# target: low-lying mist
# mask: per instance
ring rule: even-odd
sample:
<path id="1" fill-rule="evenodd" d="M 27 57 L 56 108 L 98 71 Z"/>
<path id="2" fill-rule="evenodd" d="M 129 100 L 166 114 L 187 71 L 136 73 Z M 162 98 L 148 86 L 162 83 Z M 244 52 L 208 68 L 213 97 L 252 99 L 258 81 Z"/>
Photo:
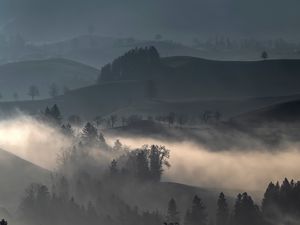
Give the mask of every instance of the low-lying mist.
<path id="1" fill-rule="evenodd" d="M 52 169 L 55 167 L 56 163 L 57 154 L 65 147 L 70 146 L 71 142 L 69 139 L 56 130 L 57 128 L 52 127 L 44 123 L 29 116 L 19 114 L 11 117 L 0 120 L 0 148 L 16 155 L 35 164 L 48 169 Z"/>
<path id="2" fill-rule="evenodd" d="M 300 160 L 300 151 L 297 150 L 296 146 L 292 146 L 288 149 L 283 149 L 282 151 L 270 152 L 267 148 L 264 152 L 253 149 L 253 151 L 234 150 L 217 152 L 213 152 L 198 144 L 190 142 L 173 142 L 154 140 L 156 139 L 130 138 L 125 138 L 120 138 L 121 142 L 133 148 L 146 144 L 154 143 L 167 146 L 171 151 L 171 155 L 170 160 L 171 164 L 171 168 L 166 171 L 164 180 L 169 181 L 204 187 L 214 188 L 229 189 L 259 192 L 263 191 L 270 181 L 281 181 L 286 177 L 291 179 L 300 180 L 300 172 L 298 164 Z"/>
<path id="3" fill-rule="evenodd" d="M 125 137 L 110 136 L 106 138 L 109 143 L 113 143 L 117 138 L 124 144 L 132 148 L 138 148 L 145 144 L 153 144 L 164 145 L 171 150 L 171 155 L 170 160 L 171 166 L 165 173 L 163 180 L 210 188 L 226 189 L 249 191 L 253 192 L 257 191 L 262 192 L 270 181 L 280 181 L 286 177 L 291 179 L 300 180 L 300 171 L 298 165 L 300 161 L 300 151 L 297 150 L 297 146 L 292 145 L 281 151 L 272 152 L 267 149 L 263 150 L 242 151 L 244 149 L 238 149 L 227 151 L 212 152 L 205 147 L 190 141 L 183 142 L 165 141 L 148 138 Z M 33 163 L 48 169 L 55 169 L 57 156 L 61 150 L 68 147 L 72 144 L 71 140 L 59 132 L 55 128 L 45 124 L 29 116 L 20 115 L 0 121 L 0 148 L 10 152 Z M 107 166 L 111 163 L 108 161 Z"/>

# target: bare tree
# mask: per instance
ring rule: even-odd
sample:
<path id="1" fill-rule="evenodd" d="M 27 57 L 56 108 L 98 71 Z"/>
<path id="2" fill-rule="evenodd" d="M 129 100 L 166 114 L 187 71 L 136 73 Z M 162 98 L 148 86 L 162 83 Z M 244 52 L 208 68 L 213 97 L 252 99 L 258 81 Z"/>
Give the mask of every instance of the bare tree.
<path id="1" fill-rule="evenodd" d="M 32 99 L 33 101 L 34 99 L 34 98 L 40 95 L 40 93 L 38 87 L 34 85 L 32 85 L 29 87 L 28 94 Z"/>
<path id="2" fill-rule="evenodd" d="M 117 115 L 112 115 L 111 114 L 110 119 L 111 126 L 113 129 L 118 119 Z"/>
<path id="3" fill-rule="evenodd" d="M 265 60 L 269 58 L 267 57 L 269 57 L 267 52 L 265 51 L 263 51 L 261 55 L 262 59 Z"/>

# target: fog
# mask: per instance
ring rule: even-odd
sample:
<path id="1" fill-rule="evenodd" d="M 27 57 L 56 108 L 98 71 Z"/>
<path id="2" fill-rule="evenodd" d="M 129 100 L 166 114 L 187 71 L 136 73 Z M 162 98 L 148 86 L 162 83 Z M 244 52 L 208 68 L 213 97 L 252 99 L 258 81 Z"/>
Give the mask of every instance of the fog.
<path id="1" fill-rule="evenodd" d="M 295 38 L 299 33 L 296 28 L 299 26 L 299 15 L 297 10 L 299 7 L 299 2 L 294 0 L 282 1 L 278 0 L 252 1 L 240 1 L 232 0 L 228 1 L 220 0 L 193 0 L 183 1 L 179 0 L 151 1 L 141 1 L 131 0 L 124 1 L 116 0 L 112 1 L 102 0 L 97 1 L 93 0 L 84 1 L 58 0 L 51 1 L 39 0 L 0 0 L 0 17 L 2 24 L 6 24 L 5 31 L 22 33 L 32 40 L 42 40 L 66 36 L 75 35 L 85 32 L 90 24 L 94 24 L 97 32 L 102 35 L 152 37 L 157 33 L 161 33 L 165 36 L 172 39 L 183 38 L 190 40 L 196 36 L 203 37 L 218 34 L 229 34 L 239 36 L 270 36 L 274 35 Z"/>
<path id="2" fill-rule="evenodd" d="M 65 137 L 56 130 L 56 128 L 47 125 L 29 116 L 24 115 L 20 114 L 5 119 L 0 121 L 0 148 L 1 148 L 14 154 L 35 164 L 48 169 L 53 169 L 56 165 L 56 161 L 57 155 L 62 149 L 67 147 L 71 145 L 71 140 Z"/>
<path id="3" fill-rule="evenodd" d="M 300 153 L 294 145 L 271 154 L 267 148 L 264 152 L 253 149 L 252 151 L 240 149 L 228 151 L 213 152 L 202 146 L 189 141 L 187 142 L 170 142 L 147 138 L 106 137 L 109 144 L 112 144 L 115 140 L 119 138 L 122 143 L 132 148 L 138 148 L 145 144 L 155 144 L 164 145 L 171 150 L 171 157 L 170 159 L 171 167 L 165 171 L 164 180 L 209 188 L 232 189 L 256 192 L 257 191 L 262 192 L 270 181 L 280 181 L 287 177 L 291 179 L 300 180 L 300 174 L 299 169 Z M 67 148 L 73 142 L 61 134 L 54 128 L 44 124 L 29 116 L 22 115 L 18 115 L 13 117 L 0 121 L 0 148 L 4 149 L 16 155 L 42 167 L 49 169 L 55 169 L 57 164 L 56 160 L 58 155 L 62 149 Z M 104 163 L 102 159 L 100 163 Z"/>

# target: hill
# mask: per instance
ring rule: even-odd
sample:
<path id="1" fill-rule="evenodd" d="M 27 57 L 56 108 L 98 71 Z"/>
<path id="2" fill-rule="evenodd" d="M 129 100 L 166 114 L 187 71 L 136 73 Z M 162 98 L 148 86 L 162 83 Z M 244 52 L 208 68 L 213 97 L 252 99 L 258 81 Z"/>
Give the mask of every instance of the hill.
<path id="1" fill-rule="evenodd" d="M 99 84 L 73 90 L 65 94 L 52 99 L 32 101 L 4 102 L 0 104 L 1 111 L 9 111 L 18 108 L 33 114 L 53 104 L 57 103 L 65 116 L 72 114 L 77 114 L 90 119 L 100 115 L 108 115 L 112 113 L 120 115 L 129 115 L 136 114 L 151 115 L 166 114 L 173 111 L 177 113 L 188 114 L 196 116 L 205 110 L 221 111 L 223 118 L 229 118 L 244 113 L 275 104 L 299 99 L 300 87 L 297 85 L 300 79 L 300 60 L 276 60 L 241 62 L 235 61 L 215 61 L 189 57 L 170 57 L 161 59 L 161 63 L 155 76 L 149 77 L 141 73 L 136 73 L 134 80 L 125 77 L 118 80 L 101 82 Z M 147 79 L 153 79 L 156 92 L 154 98 L 147 97 Z M 84 74 L 81 69 L 79 74 Z M 57 74 L 57 80 L 61 79 Z M 90 69 L 95 72 L 98 70 Z"/>
<path id="2" fill-rule="evenodd" d="M 46 170 L 33 164 L 14 155 L 6 151 L 0 149 L 0 177 L 1 181 L 0 192 L 0 201 L 2 206 L 8 209 L 14 208 L 19 201 L 23 194 L 25 189 L 30 183 L 35 182 L 48 182 L 49 177 L 50 173 Z"/>
<path id="3" fill-rule="evenodd" d="M 162 62 L 170 69 L 167 73 L 167 79 L 170 83 L 165 85 L 167 91 L 177 94 L 174 98 L 202 96 L 203 97 L 251 97 L 273 96 L 288 95 L 299 93 L 300 89 L 297 84 L 300 79 L 300 60 L 277 60 L 255 61 L 217 61 L 188 57 L 172 57 L 162 59 Z"/>
<path id="4" fill-rule="evenodd" d="M 97 69 L 72 61 L 64 59 L 48 59 L 44 60 L 25 61 L 5 64 L 0 66 L 0 89 L 4 100 L 9 100 L 13 99 L 13 94 L 18 93 L 20 99 L 29 98 L 28 93 L 28 89 L 30 85 L 35 85 L 40 89 L 40 98 L 44 98 L 50 94 L 48 94 L 51 83 L 56 83 L 61 92 L 64 85 L 71 89 L 79 88 L 90 85 L 94 83 L 99 72 Z"/>
<path id="5" fill-rule="evenodd" d="M 158 98 L 169 99 L 204 98 L 226 98 L 249 97 L 277 96 L 290 95 L 300 93 L 300 89 L 297 84 L 300 79 L 300 60 L 274 60 L 252 61 L 223 61 L 209 60 L 185 56 L 181 57 L 160 57 L 155 47 L 145 48 L 133 49 L 102 68 L 99 82 L 107 81 L 126 80 L 154 80 Z"/>
<path id="6" fill-rule="evenodd" d="M 129 50 L 137 47 L 154 46 L 158 49 L 162 56 L 175 56 L 179 55 L 198 56 L 196 57 L 204 56 L 203 52 L 188 46 L 171 41 L 163 40 L 158 41 L 150 40 L 139 40 L 131 38 L 124 38 L 106 37 L 94 35 L 82 35 L 61 41 L 41 44 L 37 44 L 25 46 L 24 49 L 18 49 L 19 54 L 15 55 L 11 54 L 11 60 L 37 59 L 55 57 L 64 58 L 77 61 L 94 67 L 99 68 Z M 0 61 L 7 59 L 8 54 L 2 53 L 2 58 L 0 52 Z"/>
<path id="7" fill-rule="evenodd" d="M 256 125 L 266 123 L 290 123 L 294 124 L 299 122 L 300 120 L 300 100 L 298 99 L 299 100 L 290 101 L 282 103 L 276 104 L 249 112 L 240 115 L 232 119 L 234 120 L 234 121 L 246 123 L 250 123 Z"/>

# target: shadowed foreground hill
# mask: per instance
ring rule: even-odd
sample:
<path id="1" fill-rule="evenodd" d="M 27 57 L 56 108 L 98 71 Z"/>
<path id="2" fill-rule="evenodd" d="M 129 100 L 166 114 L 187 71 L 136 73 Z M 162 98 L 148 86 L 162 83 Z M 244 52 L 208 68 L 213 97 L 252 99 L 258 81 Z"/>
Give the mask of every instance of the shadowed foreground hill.
<path id="1" fill-rule="evenodd" d="M 250 112 L 240 115 L 234 118 L 235 121 L 239 122 L 243 122 L 255 124 L 268 123 L 273 123 L 277 122 L 282 123 L 295 123 L 300 121 L 300 100 L 294 100 L 296 101 L 291 101 L 283 103 L 277 104 Z"/>
<path id="2" fill-rule="evenodd" d="M 137 114 L 146 116 L 151 115 L 166 115 L 172 112 L 179 114 L 184 114 L 196 116 L 206 110 L 212 110 L 219 111 L 222 115 L 223 119 L 230 118 L 237 115 L 275 104 L 289 101 L 299 99 L 299 95 L 256 98 L 215 98 L 210 99 L 200 98 L 179 100 L 151 99 L 145 98 L 145 85 L 143 81 L 119 81 L 115 82 L 108 82 L 71 91 L 65 94 L 52 99 L 30 101 L 4 102 L 0 103 L 0 109 L 1 113 L 9 114 L 14 110 L 19 109 L 30 114 L 35 114 L 46 109 L 47 106 L 58 105 L 62 112 L 64 119 L 71 115 L 76 114 L 87 119 L 94 119 L 97 115 L 105 116 L 111 114 L 116 114 L 120 116 L 128 116 Z"/>
<path id="3" fill-rule="evenodd" d="M 32 182 L 47 182 L 49 178 L 50 173 L 46 170 L 33 164 L 14 155 L 4 150 L 0 150 L 0 178 L 1 182 L 0 189 L 0 198 L 1 206 L 6 208 L 15 207 L 16 203 L 18 203 L 21 197 L 23 196 L 25 188 Z"/>
<path id="4" fill-rule="evenodd" d="M 13 99 L 13 94 L 18 93 L 20 99 L 29 98 L 28 93 L 28 89 L 30 85 L 34 85 L 38 87 L 40 91 L 40 97 L 44 97 L 49 96 L 49 87 L 53 82 L 57 85 L 61 93 L 64 86 L 68 87 L 70 89 L 78 88 L 90 85 L 94 83 L 99 71 L 92 67 L 72 61 L 64 59 L 49 59 L 45 60 L 25 61 L 0 65 L 0 89 L 4 100 L 9 99 Z"/>

